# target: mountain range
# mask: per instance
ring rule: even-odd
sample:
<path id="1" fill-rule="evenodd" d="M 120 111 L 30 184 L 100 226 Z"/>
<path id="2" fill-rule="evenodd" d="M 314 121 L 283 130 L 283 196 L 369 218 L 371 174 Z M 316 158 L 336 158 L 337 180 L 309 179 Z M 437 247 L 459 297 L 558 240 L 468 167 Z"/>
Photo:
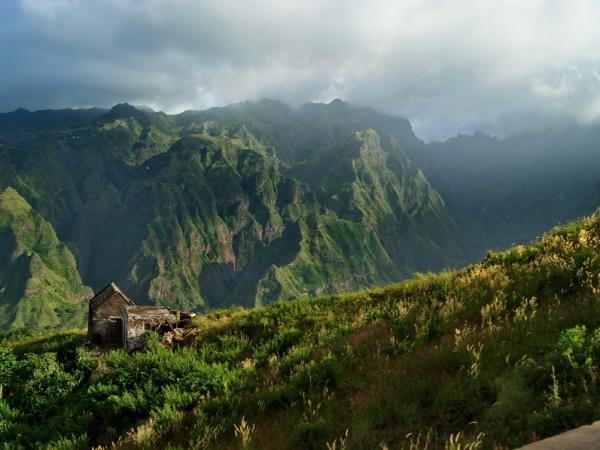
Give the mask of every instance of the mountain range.
<path id="1" fill-rule="evenodd" d="M 425 143 L 415 135 L 409 121 L 337 100 L 327 104 L 309 103 L 297 109 L 276 101 L 264 100 L 172 115 L 124 104 L 108 109 L 17 111 L 0 116 L 0 327 L 79 325 L 83 321 L 84 299 L 113 280 L 138 302 L 201 311 L 229 305 L 260 306 L 277 300 L 349 291 L 396 281 L 413 273 L 455 267 L 481 258 L 487 250 L 529 241 L 554 224 L 594 211 L 600 196 L 600 127 L 572 127 L 499 139 L 481 134 L 458 137 L 442 143 Z"/>

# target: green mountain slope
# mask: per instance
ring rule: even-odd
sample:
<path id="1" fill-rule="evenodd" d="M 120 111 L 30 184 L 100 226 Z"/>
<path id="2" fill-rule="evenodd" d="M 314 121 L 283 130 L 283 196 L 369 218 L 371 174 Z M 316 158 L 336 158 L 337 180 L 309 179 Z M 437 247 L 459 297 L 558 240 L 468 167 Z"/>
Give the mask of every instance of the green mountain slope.
<path id="1" fill-rule="evenodd" d="M 83 286 L 76 268 L 75 259 L 66 246 L 58 240 L 52 226 L 33 210 L 25 200 L 12 188 L 8 188 L 0 193 L 0 328 L 8 328 L 82 325 L 85 321 L 86 305 L 83 300 L 90 296 L 91 291 Z"/>
<path id="2" fill-rule="evenodd" d="M 415 136 L 409 122 L 337 100 L 327 104 L 308 104 L 295 109 L 276 101 L 264 100 L 171 115 L 120 104 L 107 111 L 91 110 L 30 112 L 18 111 L 0 117 L 0 189 L 12 187 L 49 222 L 76 259 L 83 283 L 97 290 L 114 280 L 139 303 L 158 303 L 201 311 L 229 305 L 264 305 L 276 300 L 349 291 L 399 280 L 413 273 L 459 266 L 482 257 L 489 248 L 504 248 L 514 242 L 528 242 L 550 226 L 590 212 L 596 204 L 599 166 L 598 127 L 557 130 L 550 135 L 536 133 L 499 140 L 480 135 L 426 145 Z"/>
<path id="3" fill-rule="evenodd" d="M 115 237 L 93 252 L 96 257 L 89 268 L 92 282 L 100 283 L 118 268 L 127 273 L 124 284 L 139 298 L 191 308 L 208 303 L 212 306 L 235 304 L 247 305 L 329 289 L 349 289 L 393 279 L 394 267 L 376 237 L 369 237 L 360 224 L 341 219 L 333 212 L 323 211 L 308 187 L 297 181 L 283 176 L 261 146 L 244 145 L 243 139 L 223 131 L 217 136 L 198 134 L 182 139 L 167 152 L 132 172 L 108 223 L 93 225 L 93 212 L 99 208 L 93 203 L 85 205 L 81 224 L 93 237 L 105 233 Z M 134 256 L 130 261 L 122 257 L 129 245 Z M 79 239 L 78 248 L 86 248 L 85 242 Z"/>
<path id="4" fill-rule="evenodd" d="M 512 448 L 600 418 L 600 211 L 594 216 L 552 230 L 531 246 L 520 246 L 498 253 L 490 252 L 482 262 L 453 272 L 416 276 L 397 285 L 353 294 L 280 302 L 257 309 L 228 308 L 200 316 L 174 348 L 163 347 L 155 336 L 148 337 L 144 351 L 131 355 L 119 350 L 99 356 L 83 346 L 77 333 L 27 339 L 20 335 L 5 337 L 3 374 L 6 396 L 0 403 L 3 422 L 0 439 L 16 448 L 50 443 L 53 447 L 112 445 L 116 448 L 202 448 L 206 449 L 367 448 Z"/>
<path id="5" fill-rule="evenodd" d="M 462 248 L 456 243 L 457 230 L 442 200 L 393 135 L 369 127 L 373 120 L 363 111 L 338 102 L 295 110 L 278 102 L 264 101 L 172 116 L 141 110 L 126 104 L 118 105 L 81 127 L 0 133 L 0 187 L 14 186 L 54 227 L 75 256 L 84 282 L 97 290 L 112 279 L 125 288 L 138 302 L 163 304 L 198 310 L 227 305 L 262 305 L 275 300 L 351 290 L 395 281 L 415 271 L 458 264 L 464 260 Z M 409 125 L 399 137 L 414 136 Z"/>

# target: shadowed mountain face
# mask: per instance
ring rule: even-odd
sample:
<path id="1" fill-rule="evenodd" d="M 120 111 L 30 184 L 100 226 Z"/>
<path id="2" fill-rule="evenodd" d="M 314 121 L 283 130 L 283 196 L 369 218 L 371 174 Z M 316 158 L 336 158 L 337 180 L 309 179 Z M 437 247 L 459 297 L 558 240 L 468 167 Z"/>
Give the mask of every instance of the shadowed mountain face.
<path id="1" fill-rule="evenodd" d="M 395 281 L 413 272 L 459 265 L 478 256 L 488 247 L 514 240 L 531 240 L 548 223 L 588 211 L 598 194 L 585 183 L 569 184 L 564 176 L 555 183 L 544 179 L 544 173 L 557 174 L 550 164 L 538 168 L 539 196 L 519 202 L 519 192 L 530 188 L 528 165 L 520 157 L 498 156 L 502 163 L 490 164 L 487 156 L 479 157 L 478 148 L 494 153 L 501 150 L 468 139 L 427 146 L 415 136 L 408 121 L 383 115 L 336 100 L 329 104 L 308 104 L 296 111 L 279 102 L 264 100 L 172 116 L 143 110 L 124 104 L 105 111 L 54 112 L 57 117 L 40 127 L 30 125 L 32 113 L 21 111 L 0 115 L 0 190 L 10 188 L 28 202 L 33 212 L 43 218 L 75 257 L 83 283 L 97 290 L 111 280 L 119 284 L 139 302 L 163 304 L 198 310 L 234 304 L 259 305 L 281 299 L 343 291 Z M 555 186 L 567 186 L 572 209 L 553 210 Z M 572 170 L 586 163 L 587 153 L 578 154 Z M 504 171 L 494 179 L 496 167 Z M 530 214 L 543 218 L 530 221 Z M 593 179 L 592 168 L 585 175 Z"/>
<path id="2" fill-rule="evenodd" d="M 10 113 L 0 113 L 0 132 L 31 131 L 52 128 L 75 128 L 81 126 L 105 113 L 107 111 L 100 108 L 78 109 L 43 110 L 32 112 L 22 108 Z"/>
<path id="3" fill-rule="evenodd" d="M 461 229 L 473 236 L 471 248 L 481 254 L 488 248 L 504 248 L 514 243 L 527 242 L 555 225 L 594 211 L 600 200 L 600 127 L 570 128 L 515 136 L 500 140 L 481 134 L 462 136 L 444 142 L 430 145 L 430 164 L 425 172 L 444 199 L 450 212 L 456 219 Z"/>

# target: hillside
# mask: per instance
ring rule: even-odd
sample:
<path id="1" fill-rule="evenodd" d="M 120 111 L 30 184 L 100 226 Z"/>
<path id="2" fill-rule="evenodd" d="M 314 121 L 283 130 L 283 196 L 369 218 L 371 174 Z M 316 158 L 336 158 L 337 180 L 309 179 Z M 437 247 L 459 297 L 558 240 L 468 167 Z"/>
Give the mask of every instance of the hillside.
<path id="1" fill-rule="evenodd" d="M 33 210 L 27 202 L 11 187 L 0 192 L 0 328 L 6 328 L 58 326 L 81 326 L 85 321 L 87 306 L 86 301 L 92 290 L 83 286 L 77 270 L 75 260 L 65 244 L 58 240 L 52 226 Z"/>
<path id="2" fill-rule="evenodd" d="M 535 133 L 498 140 L 484 135 L 460 136 L 443 143 L 424 144 L 413 132 L 410 122 L 338 100 L 326 104 L 308 103 L 297 109 L 269 99 L 171 115 L 119 103 L 110 109 L 24 111 L 0 114 L 0 190 L 14 189 L 49 225 L 74 258 L 81 282 L 96 291 L 114 280 L 138 303 L 163 305 L 202 312 L 233 305 L 262 306 L 278 300 L 340 293 L 397 282 L 416 272 L 443 270 L 479 260 L 489 248 L 502 249 L 514 243 L 527 243 L 552 226 L 589 213 L 597 206 L 600 164 L 598 127 L 568 128 L 550 133 Z M 16 305 L 23 296 L 7 292 L 1 303 Z M 0 329 L 21 324 L 0 316 Z M 63 271 L 72 271 L 69 258 Z M 42 322 L 28 324 L 42 326 L 55 322 Z"/>
<path id="3" fill-rule="evenodd" d="M 600 213 L 552 230 L 534 244 L 488 254 L 482 262 L 453 272 L 416 276 L 401 283 L 354 294 L 280 302 L 258 309 L 228 308 L 199 317 L 182 345 L 166 349 L 151 335 L 144 351 L 129 356 L 120 350 L 102 355 L 82 346 L 80 333 L 39 336 L 9 335 L 4 338 L 2 374 L 6 398 L 0 402 L 0 438 L 17 448 L 39 441 L 66 448 L 117 441 L 114 448 L 336 448 L 357 449 L 368 448 L 511 448 L 600 418 L 600 343 Z"/>
<path id="4" fill-rule="evenodd" d="M 263 101 L 171 116 L 120 104 L 81 126 L 54 126 L 40 129 L 18 128 L 0 133 L 0 188 L 15 188 L 53 227 L 75 256 L 82 280 L 96 291 L 113 279 L 140 303 L 161 304 L 200 311 L 236 304 L 250 306 L 267 304 L 275 300 L 347 291 L 396 281 L 416 271 L 458 265 L 466 260 L 457 239 L 458 230 L 446 210 L 444 202 L 403 148 L 403 142 L 418 142 L 407 121 L 395 118 L 397 137 L 373 127 L 378 116 L 370 110 L 351 107 L 339 101 L 326 105 L 309 105 L 297 111 L 279 102 Z M 6 130 L 14 120 L 0 116 L 0 130 Z"/>

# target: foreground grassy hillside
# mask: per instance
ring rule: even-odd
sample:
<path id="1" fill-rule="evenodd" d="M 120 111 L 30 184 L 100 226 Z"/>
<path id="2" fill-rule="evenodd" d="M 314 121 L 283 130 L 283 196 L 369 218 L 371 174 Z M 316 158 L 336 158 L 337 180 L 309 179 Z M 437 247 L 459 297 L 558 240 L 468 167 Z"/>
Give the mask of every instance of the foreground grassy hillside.
<path id="1" fill-rule="evenodd" d="M 148 338 L 145 350 L 130 356 L 119 350 L 102 355 L 83 345 L 83 334 L 73 333 L 50 336 L 6 335 L 1 350 L 0 382 L 4 384 L 4 399 L 0 401 L 0 438 L 8 448 L 43 446 L 70 448 L 103 445 L 113 448 L 252 448 L 261 449 L 304 448 L 350 449 L 375 448 L 511 448 L 600 418 L 600 213 L 591 217 L 553 230 L 533 245 L 489 254 L 483 262 L 454 272 L 417 276 L 398 285 L 349 295 L 277 303 L 257 310 L 230 309 L 213 312 L 198 319 L 183 341 L 172 349 L 161 346 L 156 336 Z"/>

